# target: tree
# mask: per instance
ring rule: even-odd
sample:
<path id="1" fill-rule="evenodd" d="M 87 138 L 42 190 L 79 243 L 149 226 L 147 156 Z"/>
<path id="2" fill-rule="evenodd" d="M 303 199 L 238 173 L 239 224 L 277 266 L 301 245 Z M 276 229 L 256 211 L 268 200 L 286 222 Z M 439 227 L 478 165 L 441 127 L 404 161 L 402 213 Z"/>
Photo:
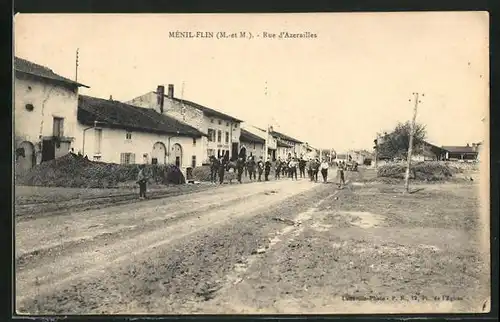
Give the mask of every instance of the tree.
<path id="1" fill-rule="evenodd" d="M 411 126 L 411 123 L 408 121 L 404 123 L 398 123 L 394 130 L 390 133 L 386 133 L 379 139 L 378 146 L 378 150 L 379 158 L 386 159 L 391 159 L 398 158 L 406 160 L 409 147 L 409 142 Z M 413 149 L 418 151 L 426 137 L 426 130 L 425 125 L 416 123 L 414 130 Z"/>

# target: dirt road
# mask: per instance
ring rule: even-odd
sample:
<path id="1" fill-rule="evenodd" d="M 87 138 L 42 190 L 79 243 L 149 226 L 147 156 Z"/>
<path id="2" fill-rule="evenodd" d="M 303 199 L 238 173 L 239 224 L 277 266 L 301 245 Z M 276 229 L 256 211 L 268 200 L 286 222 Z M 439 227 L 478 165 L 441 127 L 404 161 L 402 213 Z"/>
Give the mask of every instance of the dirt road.
<path id="1" fill-rule="evenodd" d="M 382 312 L 387 313 L 481 311 L 489 293 L 488 263 L 476 240 L 483 228 L 477 218 L 477 198 L 474 185 L 429 185 L 413 195 L 401 196 L 395 193 L 394 187 L 375 183 L 360 183 L 362 174 L 348 174 L 348 188 L 339 191 L 333 184 L 314 184 L 306 180 L 293 182 L 288 179 L 245 185 L 233 185 L 210 191 L 63 216 L 55 216 L 19 222 L 16 228 L 17 310 L 21 313 L 57 314 L 126 313 L 132 314 L 233 313 L 323 313 Z"/>

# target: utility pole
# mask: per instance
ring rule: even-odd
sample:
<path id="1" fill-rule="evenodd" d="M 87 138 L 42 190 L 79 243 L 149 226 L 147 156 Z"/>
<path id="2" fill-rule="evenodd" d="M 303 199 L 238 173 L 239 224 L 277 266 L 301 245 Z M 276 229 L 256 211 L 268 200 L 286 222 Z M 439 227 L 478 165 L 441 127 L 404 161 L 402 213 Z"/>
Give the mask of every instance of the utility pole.
<path id="1" fill-rule="evenodd" d="M 266 124 L 266 132 L 265 147 L 264 158 L 264 162 L 268 161 L 268 154 L 269 144 L 268 145 L 269 138 L 269 134 L 270 136 L 269 129 L 270 125 L 267 121 Z M 265 81 L 264 96 L 266 102 L 267 104 L 267 81 Z"/>
<path id="2" fill-rule="evenodd" d="M 421 101 L 419 99 L 419 93 L 415 92 L 416 93 L 413 93 L 415 99 L 415 103 L 413 113 L 412 121 L 410 125 L 410 133 L 409 144 L 407 160 L 407 165 L 405 177 L 405 190 L 408 194 L 409 190 L 409 178 L 410 172 L 411 160 L 413 149 L 414 132 L 417 113 L 418 105 Z M 424 94 L 421 95 L 424 96 Z"/>
<path id="3" fill-rule="evenodd" d="M 379 144 L 378 142 L 379 138 L 379 133 L 376 134 L 376 139 L 374 141 L 374 166 L 376 170 L 378 166 L 378 162 L 379 152 L 378 154 Z"/>
<path id="4" fill-rule="evenodd" d="M 76 58 L 75 75 L 75 82 L 79 81 L 78 80 L 78 67 L 79 61 L 78 63 L 79 59 L 79 48 L 77 48 L 76 53 Z"/>

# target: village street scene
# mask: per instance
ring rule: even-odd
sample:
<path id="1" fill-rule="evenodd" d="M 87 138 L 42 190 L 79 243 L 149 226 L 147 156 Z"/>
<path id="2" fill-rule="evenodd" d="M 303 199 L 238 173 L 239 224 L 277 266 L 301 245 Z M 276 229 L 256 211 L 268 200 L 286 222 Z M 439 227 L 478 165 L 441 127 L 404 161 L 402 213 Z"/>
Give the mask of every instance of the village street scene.
<path id="1" fill-rule="evenodd" d="M 280 15 L 255 18 L 244 16 L 216 17 L 217 25 L 202 17 L 54 15 L 18 15 L 15 19 L 15 56 L 13 60 L 14 184 L 15 188 L 14 219 L 15 306 L 17 314 L 38 315 L 110 314 L 232 314 L 457 313 L 488 312 L 490 308 L 488 88 L 488 24 L 479 13 L 443 13 L 426 15 L 355 16 L 303 15 L 292 29 Z M 220 30 L 233 29 L 252 33 L 252 39 L 217 39 Z M 270 34 L 291 29 L 298 34 L 294 39 L 268 39 Z M 404 35 L 411 30 L 415 34 L 411 41 Z"/>

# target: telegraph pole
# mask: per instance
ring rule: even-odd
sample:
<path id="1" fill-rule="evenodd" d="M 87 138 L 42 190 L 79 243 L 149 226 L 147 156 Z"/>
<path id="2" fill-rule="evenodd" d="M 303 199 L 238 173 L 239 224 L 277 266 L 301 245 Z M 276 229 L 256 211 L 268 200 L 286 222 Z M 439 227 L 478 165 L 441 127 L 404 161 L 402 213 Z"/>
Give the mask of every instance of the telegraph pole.
<path id="1" fill-rule="evenodd" d="M 375 169 L 377 169 L 378 163 L 379 151 L 378 153 L 379 145 L 378 141 L 379 139 L 379 133 L 376 134 L 376 139 L 374 141 L 374 165 Z"/>
<path id="2" fill-rule="evenodd" d="M 413 149 L 414 132 L 417 113 L 418 105 L 421 101 L 419 99 L 419 93 L 415 92 L 416 93 L 413 93 L 415 99 L 415 103 L 413 113 L 412 121 L 410 125 L 410 133 L 409 144 L 407 160 L 407 165 L 405 177 L 405 190 L 408 194 L 409 190 L 409 178 L 410 172 L 411 160 Z M 424 96 L 424 94 L 421 95 Z"/>
<path id="3" fill-rule="evenodd" d="M 77 48 L 76 53 L 76 58 L 75 75 L 75 82 L 79 81 L 78 80 L 78 65 L 79 61 L 78 63 L 79 57 L 79 48 Z"/>
<path id="4" fill-rule="evenodd" d="M 268 122 L 266 122 L 266 132 L 265 147 L 264 158 L 264 162 L 268 161 L 268 154 L 269 144 L 268 144 L 270 132 L 269 134 L 269 126 L 270 126 Z M 265 100 L 267 104 L 267 81 L 265 83 L 264 94 Z"/>

